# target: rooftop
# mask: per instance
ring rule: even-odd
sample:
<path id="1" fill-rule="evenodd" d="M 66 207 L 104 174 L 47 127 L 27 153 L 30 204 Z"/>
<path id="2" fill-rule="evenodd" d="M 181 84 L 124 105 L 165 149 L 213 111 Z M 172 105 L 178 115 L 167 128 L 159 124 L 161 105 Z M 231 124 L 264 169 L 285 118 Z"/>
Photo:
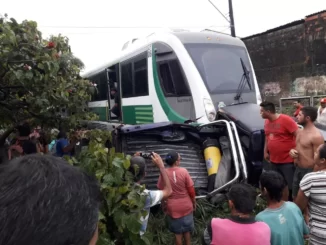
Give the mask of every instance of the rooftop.
<path id="1" fill-rule="evenodd" d="M 270 33 L 280 30 L 290 27 L 295 26 L 301 24 L 303 24 L 305 21 L 305 19 L 300 19 L 284 25 L 271 29 L 268 30 L 264 32 L 256 34 L 242 38 L 242 40 L 244 40 L 256 37 Z M 322 11 L 308 15 L 307 14 L 306 18 L 310 17 L 324 13 L 326 13 L 326 10 L 324 10 Z"/>
<path id="2" fill-rule="evenodd" d="M 306 21 L 303 19 L 295 21 L 294 21 L 290 23 L 284 25 L 271 29 L 268 30 L 264 32 L 256 34 L 242 38 L 242 40 L 244 40 L 256 37 L 270 33 L 280 30 L 290 27 L 295 26 L 301 24 L 302 24 Z"/>
<path id="3" fill-rule="evenodd" d="M 324 11 L 317 12 L 306 16 L 307 17 L 309 17 L 317 15 L 324 13 L 326 13 L 326 10 L 322 10 Z"/>

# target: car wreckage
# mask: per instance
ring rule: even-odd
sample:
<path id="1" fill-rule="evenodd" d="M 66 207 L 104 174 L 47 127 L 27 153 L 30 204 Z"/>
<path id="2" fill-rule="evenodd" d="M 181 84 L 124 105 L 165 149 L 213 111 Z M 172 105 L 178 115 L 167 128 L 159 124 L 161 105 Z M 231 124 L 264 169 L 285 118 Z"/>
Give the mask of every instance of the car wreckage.
<path id="1" fill-rule="evenodd" d="M 112 145 L 119 152 L 132 155 L 136 152 L 141 152 L 145 158 L 147 163 L 147 171 L 146 176 L 143 182 L 149 189 L 157 189 L 156 185 L 159 175 L 158 170 L 153 167 L 149 156 L 151 152 L 155 152 L 159 154 L 164 158 L 167 153 L 173 150 L 178 152 L 181 157 L 181 166 L 187 169 L 193 179 L 196 192 L 196 198 L 207 198 L 213 203 L 221 202 L 225 198 L 225 194 L 233 183 L 240 182 L 248 182 L 253 185 L 257 186 L 259 176 L 262 170 L 263 160 L 264 136 L 263 128 L 264 122 L 259 113 L 259 106 L 256 104 L 245 103 L 234 106 L 227 106 L 220 110 L 217 120 L 212 122 L 198 125 L 194 124 L 166 122 L 136 125 L 125 125 L 96 121 L 87 121 L 87 129 L 98 129 L 109 130 L 113 132 Z"/>

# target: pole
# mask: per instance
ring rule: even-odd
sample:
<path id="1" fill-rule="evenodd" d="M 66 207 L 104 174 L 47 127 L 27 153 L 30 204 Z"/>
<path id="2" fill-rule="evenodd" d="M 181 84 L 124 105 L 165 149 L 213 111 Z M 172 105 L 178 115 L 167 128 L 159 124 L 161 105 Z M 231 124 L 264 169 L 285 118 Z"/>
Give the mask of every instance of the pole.
<path id="1" fill-rule="evenodd" d="M 233 11 L 232 0 L 229 0 L 229 10 L 230 20 L 231 36 L 236 37 L 235 30 L 234 20 Z"/>

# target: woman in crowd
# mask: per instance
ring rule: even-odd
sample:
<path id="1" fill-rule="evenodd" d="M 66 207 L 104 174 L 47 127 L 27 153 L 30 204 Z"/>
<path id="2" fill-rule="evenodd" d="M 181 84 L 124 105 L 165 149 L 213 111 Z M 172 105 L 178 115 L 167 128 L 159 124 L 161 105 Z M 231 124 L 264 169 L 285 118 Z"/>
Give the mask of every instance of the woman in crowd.
<path id="1" fill-rule="evenodd" d="M 188 172 L 185 168 L 180 167 L 180 161 L 181 159 L 178 153 L 173 151 L 167 154 L 165 161 L 169 167 L 166 169 L 172 188 L 172 195 L 167 199 L 166 204 L 166 212 L 168 216 L 168 226 L 170 231 L 175 234 L 176 245 L 181 245 L 184 239 L 186 245 L 191 245 L 191 233 L 194 228 L 193 212 L 196 205 L 195 196 L 194 184 Z M 164 184 L 160 175 L 157 186 L 160 190 L 164 189 Z"/>

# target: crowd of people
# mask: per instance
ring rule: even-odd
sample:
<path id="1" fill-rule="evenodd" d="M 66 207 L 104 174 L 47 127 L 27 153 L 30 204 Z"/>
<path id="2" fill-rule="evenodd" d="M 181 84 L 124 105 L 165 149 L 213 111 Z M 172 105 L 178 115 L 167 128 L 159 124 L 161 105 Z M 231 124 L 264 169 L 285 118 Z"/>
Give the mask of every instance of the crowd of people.
<path id="1" fill-rule="evenodd" d="M 62 130 L 53 130 L 56 135 L 55 139 L 51 140 L 49 134 L 46 134 L 44 130 L 40 126 L 34 127 L 33 131 L 28 123 L 24 123 L 15 128 L 15 134 L 13 138 L 9 143 L 8 152 L 8 160 L 11 160 L 16 157 L 21 156 L 38 153 L 43 154 L 50 154 L 58 157 L 62 157 L 66 155 L 73 155 L 74 153 L 75 147 L 80 138 L 78 135 L 78 129 L 69 139 L 66 131 Z"/>
<path id="2" fill-rule="evenodd" d="M 299 128 L 297 123 L 289 116 L 277 113 L 274 103 L 266 102 L 260 104 L 262 117 L 265 121 L 265 138 L 264 157 L 267 163 L 260 177 L 260 194 L 251 186 L 245 183 L 232 184 L 227 196 L 231 213 L 229 217 L 224 219 L 216 217 L 209 221 L 203 233 L 202 241 L 203 245 L 269 245 L 303 245 L 306 238 L 310 245 L 326 245 L 326 145 L 320 131 L 315 127 L 314 123 L 318 117 L 318 109 L 311 107 L 301 107 L 296 113 L 296 120 L 303 128 Z M 20 134 L 8 152 L 16 151 L 26 156 L 16 158 L 9 163 L 0 165 L 0 215 L 3 219 L 1 225 L 0 244 L 14 245 L 27 244 L 86 244 L 95 245 L 98 236 L 97 227 L 98 213 L 100 202 L 100 190 L 96 180 L 79 169 L 66 163 L 61 157 L 67 154 L 72 154 L 77 139 L 69 141 L 64 131 L 59 132 L 55 144 L 56 153 L 52 157 L 49 153 L 48 141 L 42 139 L 42 131 L 38 126 L 32 133 L 26 125 L 19 129 Z M 146 233 L 150 208 L 160 203 L 167 216 L 167 227 L 174 235 L 176 245 L 191 245 L 191 234 L 194 229 L 194 218 L 193 213 L 196 208 L 194 183 L 186 169 L 180 167 L 181 155 L 172 150 L 165 157 L 166 168 L 162 158 L 156 153 L 151 154 L 152 161 L 160 172 L 156 190 L 145 190 L 143 194 L 147 195 L 144 210 L 148 211 L 147 217 L 142 217 L 140 235 Z M 130 171 L 134 176 L 135 185 L 139 184 L 146 175 L 146 162 L 139 152 L 130 159 Z M 267 200 L 267 208 L 255 216 L 253 214 L 258 194 Z M 34 226 L 26 226 L 27 222 Z M 40 152 L 45 154 L 32 154 Z"/>

